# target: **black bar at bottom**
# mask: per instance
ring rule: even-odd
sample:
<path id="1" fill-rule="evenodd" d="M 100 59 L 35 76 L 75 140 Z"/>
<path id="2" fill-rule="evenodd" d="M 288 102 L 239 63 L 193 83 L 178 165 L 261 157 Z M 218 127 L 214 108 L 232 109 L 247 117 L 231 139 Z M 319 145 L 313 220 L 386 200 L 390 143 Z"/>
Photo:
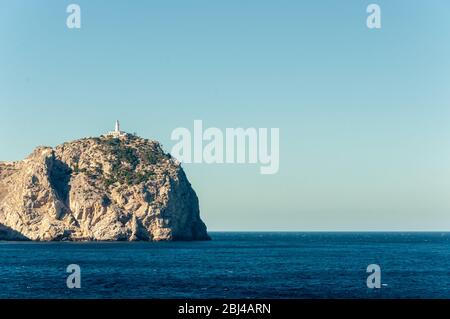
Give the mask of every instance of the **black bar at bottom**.
<path id="1" fill-rule="evenodd" d="M 19 315 L 35 315 L 42 313 L 49 317 L 61 318 L 61 313 L 58 309 L 69 315 L 83 316 L 92 311 L 99 313 L 109 313 L 131 319 L 133 315 L 145 314 L 143 318 L 154 318 L 157 313 L 159 318 L 195 318 L 308 318 L 307 314 L 319 315 L 324 314 L 335 316 L 340 314 L 348 316 L 362 317 L 368 314 L 383 317 L 387 316 L 386 308 L 398 308 L 403 315 L 409 313 L 416 315 L 424 310 L 424 314 L 429 314 L 442 310 L 446 312 L 450 307 L 450 300 L 413 300 L 409 299 L 403 300 L 372 300 L 368 299 L 358 300 L 272 300 L 268 299 L 254 300 L 233 300 L 199 299 L 189 300 L 173 299 L 130 300 L 132 299 L 118 300 L 113 299 L 101 300 L 15 300 L 0 300 L 0 311 L 7 313 L 12 310 L 15 318 Z"/>

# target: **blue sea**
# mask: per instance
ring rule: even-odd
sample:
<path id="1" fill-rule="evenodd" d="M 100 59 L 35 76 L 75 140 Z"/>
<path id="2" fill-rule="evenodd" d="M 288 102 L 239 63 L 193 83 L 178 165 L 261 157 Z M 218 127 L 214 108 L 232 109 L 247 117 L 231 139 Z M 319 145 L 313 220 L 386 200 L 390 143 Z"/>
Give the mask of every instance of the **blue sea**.
<path id="1" fill-rule="evenodd" d="M 253 233 L 212 232 L 212 241 L 198 242 L 160 242 L 60 243 L 0 242 L 0 298 L 450 298 L 450 233 Z M 78 264 L 81 269 L 81 289 L 68 289 L 66 283 L 66 269 L 69 264 Z M 367 274 L 366 269 L 369 264 L 378 264 L 381 268 L 381 281 L 383 285 L 380 289 L 369 289 L 366 284 Z"/>

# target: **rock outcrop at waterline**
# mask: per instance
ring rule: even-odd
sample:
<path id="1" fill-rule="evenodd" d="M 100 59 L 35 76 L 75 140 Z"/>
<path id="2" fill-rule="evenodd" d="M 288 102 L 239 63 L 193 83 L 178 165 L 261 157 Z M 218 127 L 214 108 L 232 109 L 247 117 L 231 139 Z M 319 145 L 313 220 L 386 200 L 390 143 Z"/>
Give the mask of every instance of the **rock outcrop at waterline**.
<path id="1" fill-rule="evenodd" d="M 180 165 L 168 154 L 164 153 L 159 143 L 129 135 L 121 138 L 106 137 L 82 139 L 60 145 L 55 148 L 39 147 L 24 160 L 10 163 L 0 162 L 0 240 L 73 241 L 120 241 L 205 240 L 209 239 L 205 225 L 200 218 L 198 199 Z"/>

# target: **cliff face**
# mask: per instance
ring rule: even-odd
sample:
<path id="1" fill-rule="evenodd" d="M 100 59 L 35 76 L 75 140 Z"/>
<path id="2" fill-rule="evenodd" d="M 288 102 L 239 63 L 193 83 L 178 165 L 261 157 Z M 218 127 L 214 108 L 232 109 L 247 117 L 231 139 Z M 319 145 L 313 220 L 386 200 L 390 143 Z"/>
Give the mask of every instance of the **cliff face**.
<path id="1" fill-rule="evenodd" d="M 200 218 L 198 199 L 182 169 L 169 155 L 164 153 L 159 143 L 131 136 L 117 138 L 105 137 L 84 139 L 62 144 L 53 149 L 48 147 L 39 147 L 25 160 L 12 163 L 0 163 L 0 240 L 106 240 L 110 241 L 123 240 L 133 241 L 138 240 L 152 241 L 171 240 L 209 240 L 205 225 Z"/>

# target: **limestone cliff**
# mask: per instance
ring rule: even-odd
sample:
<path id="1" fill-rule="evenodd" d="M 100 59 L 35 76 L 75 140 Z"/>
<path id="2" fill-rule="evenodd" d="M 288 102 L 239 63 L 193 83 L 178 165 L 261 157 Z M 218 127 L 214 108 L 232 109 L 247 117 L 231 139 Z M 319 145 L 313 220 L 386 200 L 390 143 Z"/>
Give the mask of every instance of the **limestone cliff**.
<path id="1" fill-rule="evenodd" d="M 38 147 L 26 160 L 10 163 L 0 163 L 0 240 L 38 240 L 42 241 L 63 240 L 99 240 L 112 241 L 123 240 L 130 241 L 141 240 L 150 241 L 173 240 L 209 240 L 205 225 L 200 218 L 198 199 L 179 164 L 163 151 L 159 143 L 129 135 L 121 138 L 104 137 L 83 139 L 63 144 L 53 148 L 47 147 Z"/>

